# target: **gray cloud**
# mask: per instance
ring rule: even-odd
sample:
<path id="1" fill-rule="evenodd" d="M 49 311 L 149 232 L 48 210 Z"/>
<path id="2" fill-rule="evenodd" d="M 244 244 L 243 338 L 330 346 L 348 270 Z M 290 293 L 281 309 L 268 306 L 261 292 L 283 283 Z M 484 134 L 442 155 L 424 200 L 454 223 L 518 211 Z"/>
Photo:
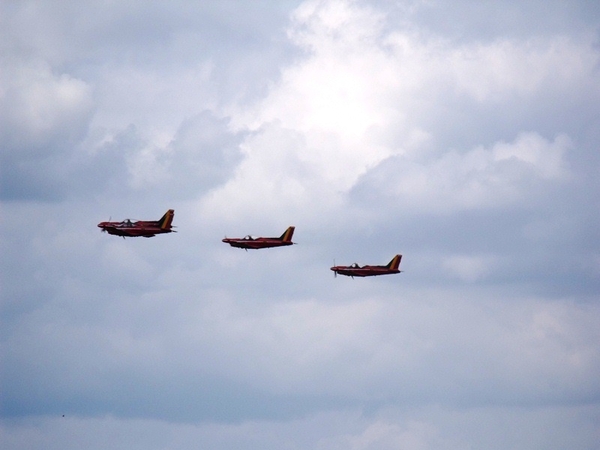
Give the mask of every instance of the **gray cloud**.
<path id="1" fill-rule="evenodd" d="M 599 355 L 597 291 L 600 268 L 598 221 L 598 80 L 597 15 L 590 3 L 520 3 L 352 2 L 334 0 L 252 5 L 229 2 L 216 4 L 118 5 L 37 2 L 3 5 L 0 116 L 3 217 L 0 244 L 2 277 L 1 341 L 2 435 L 9 448 L 115 447 L 178 448 L 200 445 L 212 448 L 592 448 L 596 437 Z M 149 239 L 120 239 L 100 233 L 95 224 L 103 219 L 156 219 L 173 207 L 178 233 Z M 296 225 L 295 247 L 244 253 L 219 242 L 223 235 L 279 235 L 289 225 Z M 332 278 L 331 263 L 385 264 L 397 252 L 404 253 L 401 275 L 368 279 Z"/>
<path id="2" fill-rule="evenodd" d="M 581 410 L 590 420 L 582 420 L 570 407 L 552 407 L 537 409 L 484 408 L 473 410 L 450 411 L 435 405 L 411 412 L 401 409 L 388 409 L 374 415 L 364 414 L 356 410 L 325 412 L 290 422 L 272 422 L 260 421 L 249 423 L 225 425 L 205 424 L 173 424 L 149 420 L 118 420 L 113 417 L 84 419 L 69 417 L 52 418 L 23 424 L 5 436 L 8 448 L 19 448 L 32 444 L 52 449 L 64 448 L 74 441 L 94 450 L 110 445 L 116 448 L 165 448 L 182 449 L 200 445 L 216 449 L 227 448 L 254 449 L 258 443 L 266 449 L 293 445 L 297 448 L 333 449 L 366 448 L 395 449 L 401 446 L 406 449 L 433 448 L 459 449 L 474 444 L 495 450 L 509 447 L 518 449 L 535 448 L 558 449 L 568 447 L 593 448 L 596 441 L 594 421 L 597 415 L 597 408 L 589 407 Z M 532 438 L 531 428 L 542 428 L 546 431 Z"/>
<path id="3" fill-rule="evenodd" d="M 65 167 L 71 150 L 85 135 L 93 109 L 90 87 L 84 81 L 73 78 L 66 74 L 58 75 L 53 74 L 51 68 L 42 62 L 28 61 L 23 62 L 12 58 L 5 58 L 2 63 L 8 70 L 3 73 L 2 80 L 4 90 L 0 106 L 1 169 L 2 194 L 5 199 L 35 198 L 40 197 L 51 198 L 63 195 L 60 179 L 65 178 L 67 171 Z"/>
<path id="4" fill-rule="evenodd" d="M 209 112 L 205 111 L 183 123 L 170 145 L 169 151 L 168 168 L 169 175 L 167 183 L 170 187 L 180 197 L 187 191 L 193 196 L 223 183 L 230 177 L 235 167 L 242 157 L 240 146 L 242 137 L 228 130 L 228 121 L 224 119 L 218 119 Z"/>

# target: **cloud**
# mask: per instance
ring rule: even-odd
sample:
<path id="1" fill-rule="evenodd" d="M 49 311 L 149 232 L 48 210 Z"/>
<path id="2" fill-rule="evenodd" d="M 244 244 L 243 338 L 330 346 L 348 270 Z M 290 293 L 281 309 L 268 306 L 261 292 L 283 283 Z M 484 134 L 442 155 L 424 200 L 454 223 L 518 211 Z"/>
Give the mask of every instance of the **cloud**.
<path id="1" fill-rule="evenodd" d="M 238 96 L 254 96 L 264 83 L 260 76 L 248 76 L 253 73 L 273 73 L 277 68 L 265 58 L 255 58 L 259 44 L 270 37 L 263 34 L 263 28 L 241 24 L 235 16 L 223 16 L 221 11 L 230 11 L 227 5 L 192 7 L 184 3 L 170 9 L 146 8 L 142 13 L 130 5 L 117 6 L 66 4 L 58 10 L 50 3 L 44 1 L 12 6 L 8 11 L 14 20 L 3 22 L 3 67 L 2 114 L 0 118 L 0 135 L 5 143 L 3 147 L 2 195 L 6 198 L 17 199 L 56 200 L 71 196 L 75 192 L 89 192 L 86 184 L 77 182 L 83 177 L 100 178 L 89 168 L 107 163 L 105 147 L 119 142 L 119 136 L 134 129 L 140 144 L 135 148 L 120 148 L 114 158 L 114 172 L 122 175 L 123 156 L 132 175 L 122 183 L 131 183 L 138 189 L 153 178 L 160 179 L 165 169 L 162 165 L 163 153 L 182 125 L 189 127 L 198 115 Z M 258 8 L 238 8 L 238 13 L 243 9 L 247 17 L 255 17 L 270 30 L 279 13 L 278 9 L 259 13 Z M 239 47 L 231 46 L 227 53 L 212 50 L 222 40 L 218 36 L 228 28 L 228 37 L 240 43 Z M 93 188 L 97 192 L 113 182 L 106 178 Z M 276 45 L 269 50 L 276 56 L 282 49 Z M 37 33 L 23 32 L 31 27 L 36 28 Z M 239 90 L 243 81 L 247 87 Z"/>
<path id="2" fill-rule="evenodd" d="M 509 207 L 515 204 L 530 202 L 532 193 L 545 182 L 559 182 L 569 176 L 563 156 L 572 146 L 570 140 L 562 134 L 551 143 L 535 133 L 522 133 L 513 143 L 497 142 L 490 149 L 478 148 L 466 152 L 450 151 L 443 153 L 440 157 L 419 161 L 420 157 L 402 156 L 390 157 L 365 174 L 354 189 L 354 193 L 360 202 L 371 203 L 374 198 L 394 200 L 394 207 L 412 211 L 430 212 L 440 214 L 467 209 Z"/>
<path id="3" fill-rule="evenodd" d="M 64 156 L 69 154 L 69 149 L 81 141 L 86 134 L 89 121 L 93 111 L 92 91 L 90 86 L 83 81 L 72 77 L 67 74 L 55 74 L 45 62 L 33 60 L 29 61 L 9 60 L 4 59 L 3 63 L 7 68 L 0 81 L 3 87 L 0 98 L 0 137 L 2 141 L 1 166 L 2 194 L 5 199 L 16 199 L 42 197 L 51 198 L 62 194 L 60 178 L 66 175 Z"/>
<path id="4" fill-rule="evenodd" d="M 2 79 L 3 182 L 2 261 L 2 432 L 13 447 L 106 442 L 107 427 L 117 446 L 189 447 L 191 442 L 213 448 L 466 448 L 576 448 L 594 442 L 599 384 L 597 200 L 590 193 L 597 191 L 598 37 L 580 3 L 556 32 L 563 8 L 553 3 L 531 22 L 521 18 L 540 8 L 537 2 L 474 6 L 441 2 L 361 2 L 330 0 L 265 7 L 199 6 L 67 5 L 63 11 L 43 2 L 10 7 L 11 19 L 2 30 L 8 76 Z M 121 239 L 101 234 L 95 225 L 102 219 L 159 218 L 166 208 L 174 208 L 178 233 L 149 239 Z M 332 279 L 330 261 L 384 264 L 396 253 L 404 253 L 402 275 L 360 280 Z M 297 247 L 243 253 L 219 242 L 223 235 L 279 235 L 288 225 L 296 225 Z"/>
<path id="5" fill-rule="evenodd" d="M 61 408 L 94 415 L 109 412 L 128 417 L 149 416 L 166 418 L 174 414 L 179 420 L 192 421 L 218 416 L 227 421 L 314 411 L 327 404 L 359 405 L 363 403 L 419 405 L 433 401 L 453 407 L 461 405 L 514 404 L 534 406 L 547 402 L 580 403 L 594 396 L 599 387 L 593 376 L 600 362 L 595 344 L 599 337 L 593 326 L 597 312 L 596 306 L 507 295 L 502 291 L 491 300 L 489 291 L 479 295 L 475 303 L 466 289 L 412 290 L 404 288 L 402 296 L 387 296 L 375 285 L 339 287 L 317 301 L 308 299 L 282 300 L 279 295 L 247 289 L 247 295 L 232 295 L 220 284 L 212 289 L 197 281 L 201 272 L 186 275 L 174 286 L 135 251 L 122 249 L 123 240 L 110 241 L 105 259 L 100 260 L 94 276 L 69 269 L 80 257 L 55 262 L 75 275 L 56 284 L 47 268 L 36 270 L 47 286 L 45 304 L 20 316 L 19 325 L 3 343 L 3 383 L 7 388 L 3 409 L 6 415 L 45 413 Z M 106 287 L 108 280 L 119 285 L 118 291 Z M 255 405 L 265 402 L 262 408 L 242 406 L 247 403 Z M 302 398 L 315 399 L 305 406 Z"/>
<path id="6" fill-rule="evenodd" d="M 2 81 L 3 86 L 1 122 L 5 153 L 19 149 L 27 154 L 33 152 L 42 154 L 47 148 L 47 143 L 57 140 L 68 142 L 81 137 L 86 131 L 86 123 L 92 112 L 92 96 L 91 89 L 84 81 L 72 77 L 67 74 L 54 74 L 49 66 L 41 61 L 29 61 L 19 64 L 21 61 L 13 61 L 12 70 L 5 72 Z"/>
<path id="7" fill-rule="evenodd" d="M 435 35 L 424 35 L 412 29 L 389 29 L 382 14 L 365 5 L 351 2 L 314 2 L 305 2 L 294 14 L 289 36 L 306 53 L 284 71 L 265 98 L 244 109 L 230 111 L 234 128 L 253 130 L 265 139 L 252 139 L 245 142 L 246 159 L 228 185 L 210 201 L 210 210 L 220 201 L 237 204 L 236 197 L 247 203 L 243 192 L 253 191 L 281 206 L 290 202 L 300 207 L 311 202 L 320 212 L 343 204 L 337 194 L 348 192 L 371 191 L 368 202 L 382 194 L 421 209 L 429 206 L 437 211 L 483 207 L 495 204 L 513 204 L 525 195 L 531 183 L 564 180 L 568 173 L 566 161 L 575 144 L 570 136 L 553 117 L 558 127 L 549 135 L 525 118 L 530 114 L 524 102 L 532 103 L 532 114 L 538 110 L 534 103 L 548 92 L 579 95 L 580 90 L 594 89 L 593 72 L 598 57 L 585 40 L 581 42 L 562 36 L 539 37 L 527 40 L 505 39 L 456 45 Z M 287 189 L 271 180 L 274 172 L 286 178 Z M 278 134 L 273 139 L 265 138 L 275 128 Z M 484 142 L 476 138 L 484 133 L 488 134 Z M 512 118 L 524 117 L 523 124 Z M 375 189 L 368 183 L 380 183 Z M 294 157 L 281 158 L 283 153 Z"/>
<path id="8" fill-rule="evenodd" d="M 394 448 L 402 447 L 408 450 L 416 450 L 440 448 L 459 449 L 476 445 L 495 450 L 501 450 L 509 446 L 516 449 L 531 449 L 593 448 L 597 440 L 594 419 L 598 412 L 595 406 L 584 407 L 579 413 L 570 407 L 558 406 L 535 409 L 479 408 L 475 409 L 449 410 L 434 405 L 416 410 L 389 409 L 374 415 L 355 410 L 323 412 L 292 421 L 254 421 L 235 424 L 185 424 L 143 419 L 122 420 L 111 416 L 96 418 L 78 418 L 70 416 L 30 420 L 16 426 L 6 422 L 2 423 L 2 435 L 8 450 L 29 446 L 54 449 L 66 448 L 74 441 L 92 450 L 100 450 L 111 444 L 114 448 L 149 449 L 163 448 L 182 449 L 200 445 L 216 449 L 238 448 L 243 450 L 256 448 L 275 449 L 290 446 L 323 450 Z M 544 429 L 543 433 L 532 435 L 531 429 Z"/>
<path id="9" fill-rule="evenodd" d="M 179 129 L 169 147 L 168 169 L 169 177 L 165 181 L 174 191 L 182 193 L 189 191 L 191 195 L 198 195 L 198 191 L 214 188 L 227 180 L 242 157 L 240 147 L 243 135 L 237 134 L 230 131 L 227 119 L 218 119 L 208 111 L 205 111 L 184 122 Z"/>

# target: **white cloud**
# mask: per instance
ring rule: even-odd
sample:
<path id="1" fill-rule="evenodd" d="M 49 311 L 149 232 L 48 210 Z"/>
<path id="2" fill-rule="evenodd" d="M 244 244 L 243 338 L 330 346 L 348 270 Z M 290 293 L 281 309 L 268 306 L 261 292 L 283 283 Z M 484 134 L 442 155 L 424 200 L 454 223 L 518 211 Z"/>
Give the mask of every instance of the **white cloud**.
<path id="1" fill-rule="evenodd" d="M 428 424 L 415 421 L 408 421 L 405 428 L 398 424 L 385 421 L 375 421 L 368 426 L 362 433 L 347 437 L 347 448 L 354 450 L 373 450 L 377 449 L 386 450 L 391 450 L 401 448 L 407 450 L 424 450 L 437 441 L 436 437 L 437 431 L 434 427 Z"/>
<path id="2" fill-rule="evenodd" d="M 217 450 L 234 448 L 244 450 L 260 448 L 266 450 L 292 449 L 345 450 L 388 449 L 419 450 L 482 448 L 493 450 L 557 450 L 567 448 L 593 448 L 597 441 L 597 429 L 594 419 L 598 413 L 598 407 L 591 405 L 578 411 L 568 406 L 560 406 L 531 409 L 525 408 L 502 408 L 492 407 L 452 410 L 433 405 L 420 408 L 392 408 L 376 414 L 363 414 L 355 410 L 324 412 L 289 421 L 253 421 L 225 424 L 206 423 L 202 424 L 177 423 L 147 419 L 125 419 L 108 416 L 96 418 L 79 418 L 70 416 L 29 419 L 0 423 L 0 431 L 6 450 L 17 450 L 23 448 L 53 450 L 85 447 L 90 450 L 99 450 L 107 448 L 157 450 L 167 448 L 175 450 L 202 447 Z"/>
<path id="3" fill-rule="evenodd" d="M 381 2 L 382 13 L 363 2 L 333 1 L 304 2 L 292 16 L 288 35 L 295 52 L 279 55 L 268 39 L 250 45 L 258 25 L 234 8 L 206 11 L 210 27 L 164 5 L 141 14 L 130 4 L 125 15 L 108 5 L 101 20 L 86 12 L 85 38 L 62 50 L 48 41 L 41 53 L 61 65 L 23 63 L 2 74 L 3 131 L 15 116 L 24 120 L 13 129 L 38 147 L 18 149 L 57 158 L 56 166 L 71 165 L 65 173 L 39 163 L 27 183 L 46 173 L 56 182 L 73 173 L 78 197 L 51 204 L 10 202 L 2 228 L 3 296 L 2 383 L 6 388 L 4 415 L 45 415 L 66 409 L 67 419 L 28 418 L 2 422 L 3 437 L 14 447 L 106 446 L 107 429 L 120 447 L 293 448 L 578 448 L 594 441 L 596 406 L 600 361 L 597 304 L 589 300 L 597 289 L 598 253 L 594 246 L 595 215 L 585 202 L 596 185 L 578 172 L 585 163 L 592 179 L 597 137 L 592 105 L 598 97 L 597 53 L 588 34 L 489 38 L 453 40 L 388 15 L 391 3 Z M 149 239 L 122 239 L 101 234 L 94 224 L 109 217 L 159 218 L 165 207 L 176 207 L 177 234 Z M 406 273 L 396 277 L 334 281 L 328 266 L 335 255 L 367 263 L 390 257 L 399 249 L 405 253 Z M 287 225 L 297 225 L 298 247 L 246 253 L 221 244 L 223 233 L 279 235 Z M 164 418 L 164 421 L 115 419 L 105 415 Z M 369 410 L 368 414 L 344 411 L 344 407 Z M 565 270 L 565 248 L 574 264 Z M 25 19 L 22 35 L 33 34 Z"/>
<path id="4" fill-rule="evenodd" d="M 560 181 L 569 173 L 563 158 L 573 146 L 568 136 L 557 131 L 557 137 L 550 141 L 537 131 L 516 129 L 513 134 L 493 143 L 481 143 L 471 150 L 446 148 L 437 130 L 445 119 L 463 115 L 474 123 L 456 123 L 470 132 L 479 119 L 472 102 L 512 108 L 515 102 L 533 101 L 546 91 L 559 92 L 593 87 L 592 75 L 597 58 L 587 42 L 574 41 L 562 36 L 530 41 L 498 40 L 487 43 L 465 43 L 458 47 L 440 38 L 424 35 L 412 30 L 388 30 L 381 14 L 361 3 L 333 0 L 305 2 L 294 14 L 290 34 L 292 41 L 306 52 L 295 63 L 283 69 L 281 79 L 273 84 L 267 96 L 250 106 L 230 109 L 233 128 L 256 131 L 243 145 L 246 157 L 233 178 L 223 190 L 213 192 L 205 209 L 226 214 L 217 204 L 235 205 L 228 212 L 237 216 L 251 214 L 250 192 L 272 204 L 269 214 L 288 213 L 283 204 L 310 210 L 316 217 L 343 205 L 339 196 L 352 188 L 363 175 L 378 177 L 378 193 L 400 196 L 400 202 L 421 210 L 442 211 L 512 204 L 527 195 L 527 186 L 540 180 Z M 392 167 L 382 176 L 383 167 L 393 161 Z"/>
<path id="5" fill-rule="evenodd" d="M 175 134 L 183 122 L 204 110 L 214 108 L 216 102 L 214 93 L 209 87 L 214 68 L 210 61 L 206 60 L 190 66 L 162 67 L 141 67 L 129 62 L 102 67 L 95 73 L 96 97 L 98 109 L 90 126 L 111 129 L 119 129 L 134 123 L 145 138 L 160 146 L 165 145 Z"/>
<path id="6" fill-rule="evenodd" d="M 535 94 L 541 90 L 559 90 L 570 89 L 575 83 L 584 83 L 588 88 L 593 86 L 590 79 L 597 56 L 593 50 L 564 36 L 558 36 L 547 39 L 532 39 L 524 41 L 506 40 L 499 40 L 489 44 L 476 44 L 457 49 L 444 49 L 448 59 L 449 73 L 454 76 L 458 91 L 463 92 L 480 102 L 506 103 L 506 95 L 521 98 Z"/>
<path id="7" fill-rule="evenodd" d="M 453 150 L 423 161 L 413 156 L 397 156 L 383 162 L 376 168 L 366 174 L 357 189 L 358 195 L 395 199 L 396 206 L 408 207 L 409 211 L 443 213 L 468 209 L 505 207 L 516 203 L 529 202 L 536 192 L 535 187 L 546 181 L 560 181 L 565 179 L 569 172 L 563 155 L 572 147 L 571 140 L 562 134 L 550 142 L 535 133 L 523 133 L 512 142 L 497 142 L 489 148 L 479 147 L 463 153 Z"/>
<path id="8" fill-rule="evenodd" d="M 566 135 L 559 135 L 553 142 L 549 142 L 535 133 L 522 133 L 513 144 L 501 142 L 495 144 L 492 150 L 494 162 L 498 163 L 512 160 L 524 163 L 534 170 L 535 175 L 543 179 L 563 179 L 567 176 L 568 172 L 564 158 L 565 153 L 573 147 L 571 141 Z"/>
<path id="9" fill-rule="evenodd" d="M 1 137 L 4 142 L 3 152 L 22 154 L 26 156 L 48 156 L 55 148 L 56 142 L 72 144 L 82 137 L 93 109 L 92 90 L 88 83 L 64 73 L 56 74 L 49 65 L 42 61 L 37 60 L 23 61 L 15 58 L 3 61 L 4 69 L 0 74 L 0 129 Z"/>
<path id="10" fill-rule="evenodd" d="M 466 282 L 474 282 L 487 275 L 493 270 L 495 259 L 496 258 L 490 257 L 459 255 L 454 255 L 446 258 L 442 263 L 443 268 L 452 275 Z"/>

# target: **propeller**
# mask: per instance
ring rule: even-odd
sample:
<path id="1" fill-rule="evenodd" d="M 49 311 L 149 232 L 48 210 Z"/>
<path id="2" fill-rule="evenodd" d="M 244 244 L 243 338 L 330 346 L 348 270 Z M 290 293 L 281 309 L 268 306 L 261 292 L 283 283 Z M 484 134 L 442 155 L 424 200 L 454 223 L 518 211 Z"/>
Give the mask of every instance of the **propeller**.
<path id="1" fill-rule="evenodd" d="M 103 228 L 102 227 L 101 232 L 105 233 L 107 231 L 105 230 L 107 229 Z M 109 216 L 109 223 L 111 220 L 112 216 Z"/>
<path id="2" fill-rule="evenodd" d="M 334 278 L 337 278 L 337 271 L 334 270 Z M 333 262 L 333 267 L 335 267 L 336 266 L 335 259 L 334 257 Z"/>

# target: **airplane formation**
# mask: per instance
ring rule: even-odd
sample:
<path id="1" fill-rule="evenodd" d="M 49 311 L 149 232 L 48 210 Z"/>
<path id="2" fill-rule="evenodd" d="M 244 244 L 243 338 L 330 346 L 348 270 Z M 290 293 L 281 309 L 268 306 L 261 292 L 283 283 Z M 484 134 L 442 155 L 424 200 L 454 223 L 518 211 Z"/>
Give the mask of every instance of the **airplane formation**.
<path id="1" fill-rule="evenodd" d="M 123 237 L 136 237 L 140 236 L 148 238 L 161 234 L 174 232 L 172 223 L 174 216 L 174 210 L 170 209 L 158 221 L 133 221 L 129 219 L 119 222 L 102 222 L 97 225 L 104 232 Z M 366 277 L 401 273 L 399 266 L 403 255 L 397 253 L 387 265 L 368 265 L 360 266 L 355 263 L 348 266 L 334 265 L 331 269 L 335 276 L 340 275 L 355 277 Z M 294 245 L 292 237 L 295 230 L 295 226 L 289 226 L 280 237 L 256 237 L 248 235 L 242 238 L 225 238 L 221 241 L 234 247 L 244 249 L 259 249 Z"/>

